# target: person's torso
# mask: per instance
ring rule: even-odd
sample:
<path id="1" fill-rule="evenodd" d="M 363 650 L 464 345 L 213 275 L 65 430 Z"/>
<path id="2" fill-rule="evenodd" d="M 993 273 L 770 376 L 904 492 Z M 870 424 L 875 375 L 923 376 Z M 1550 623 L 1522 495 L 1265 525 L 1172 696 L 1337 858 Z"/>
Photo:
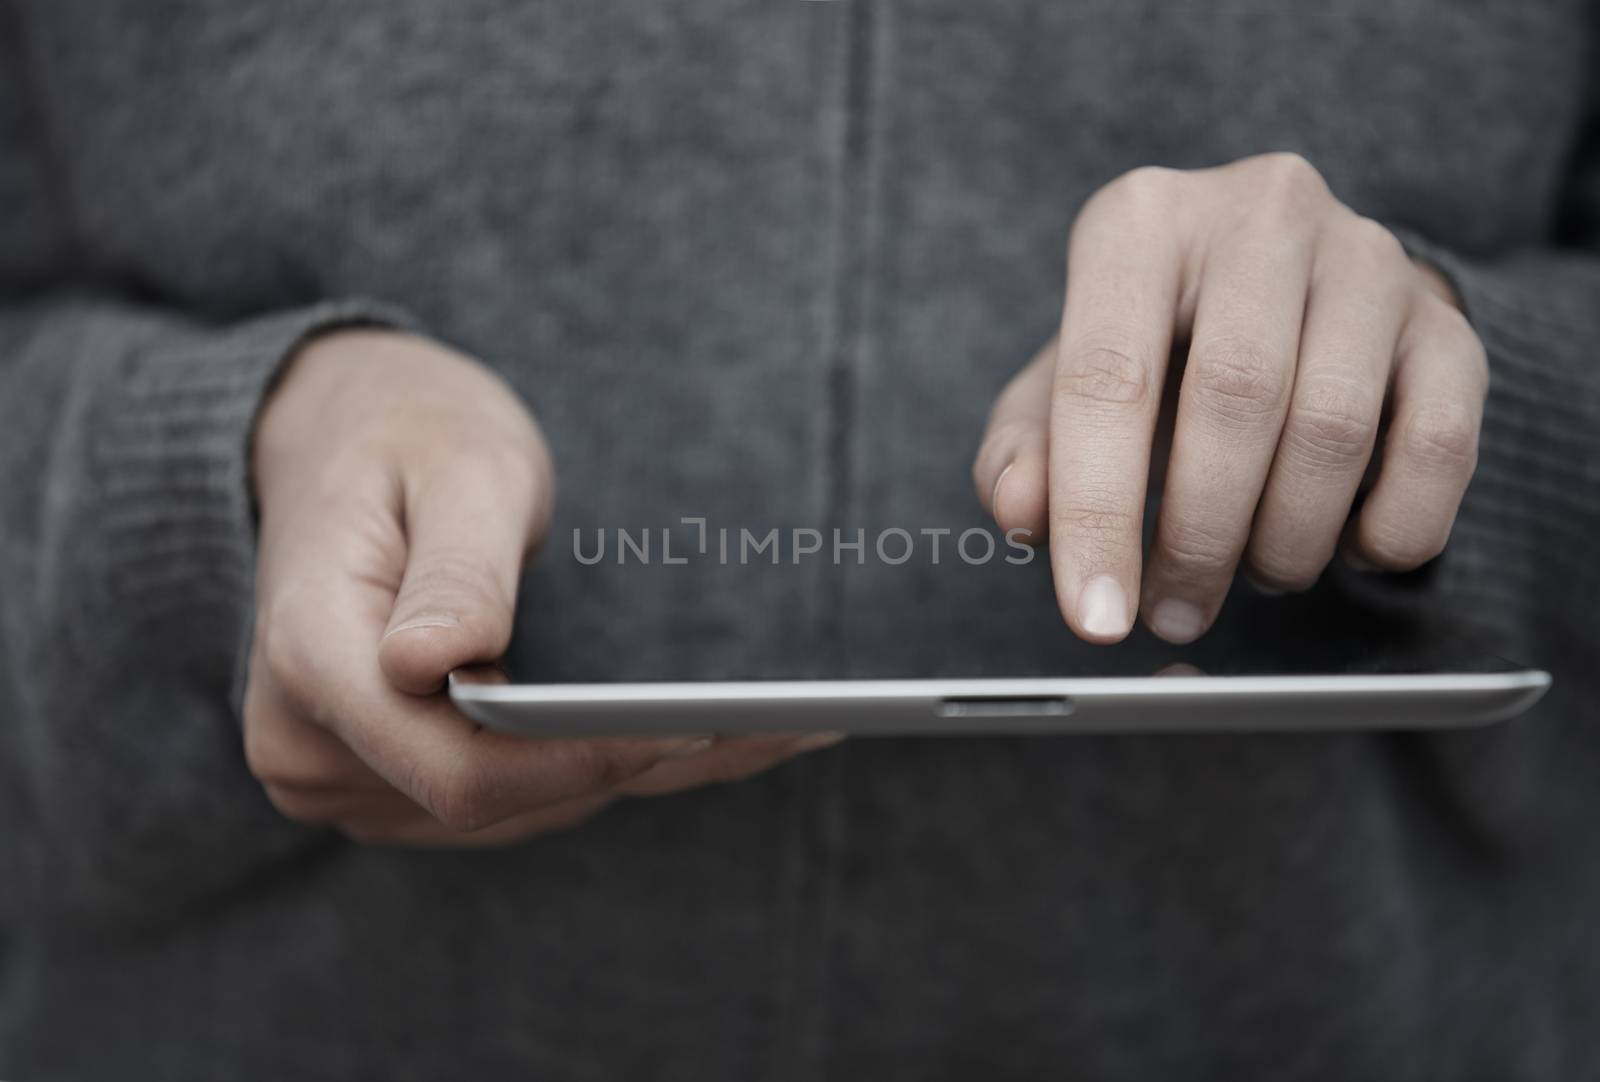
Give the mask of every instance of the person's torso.
<path id="1" fill-rule="evenodd" d="M 1309 6 L 1239 0 L 585 3 L 520 2 L 105 5 L 93 0 L 37 0 L 26 7 L 40 113 L 76 246 L 101 282 L 222 319 L 355 294 L 403 305 L 424 329 L 501 369 L 540 417 L 562 477 L 556 527 L 525 589 L 514 662 L 539 678 L 602 679 L 1067 671 L 1098 663 L 1060 624 L 1044 564 L 962 560 L 956 536 L 985 523 L 970 486 L 971 460 L 992 395 L 1051 333 L 1060 309 L 1064 239 L 1078 204 L 1102 182 L 1143 163 L 1195 168 L 1273 149 L 1302 152 L 1358 211 L 1478 254 L 1537 243 L 1547 224 L 1581 110 L 1588 17 L 1583 5 L 1354 0 Z M 1560 972 L 1548 939 L 1513 942 L 1501 918 L 1520 909 L 1499 848 L 1519 823 L 1490 780 L 1518 748 L 1491 734 L 1446 745 L 1388 737 L 855 743 L 737 787 L 621 806 L 578 832 L 498 855 L 395 855 L 305 837 L 300 858 L 265 870 L 261 896 L 207 901 L 198 929 L 155 931 L 59 994 L 91 988 L 109 1005 L 167 986 L 113 1042 L 191 1033 L 170 1055 L 175 1077 L 217 1062 L 230 1039 L 265 1063 L 301 1072 L 382 1055 L 394 1077 L 454 1072 L 458 1059 L 567 1077 L 1028 1077 L 1064 1069 L 1083 1076 L 1399 1077 L 1536 1072 L 1553 1007 L 1522 982 Z M 886 563 L 872 543 L 887 528 L 913 535 L 913 559 Z M 1244 598 L 1225 633 L 1247 648 L 1264 603 Z M 824 549 L 794 562 L 795 529 L 818 529 Z M 739 549 L 778 530 L 780 564 Z M 1461 776 L 1503 821 L 1459 805 Z M 650 558 L 623 549 L 618 531 L 653 537 Z M 950 529 L 937 565 L 924 530 Z M 834 528 L 867 549 L 830 552 Z"/>

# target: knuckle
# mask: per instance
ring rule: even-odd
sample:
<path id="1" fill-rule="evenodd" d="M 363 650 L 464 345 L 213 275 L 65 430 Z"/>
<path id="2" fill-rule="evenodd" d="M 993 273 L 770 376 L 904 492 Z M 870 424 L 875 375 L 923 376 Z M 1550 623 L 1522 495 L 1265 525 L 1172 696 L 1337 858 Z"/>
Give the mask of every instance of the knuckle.
<path id="1" fill-rule="evenodd" d="M 1314 585 L 1331 558 L 1331 553 L 1308 557 L 1306 549 L 1270 543 L 1252 545 L 1248 558 L 1251 574 L 1258 581 L 1270 587 L 1288 592 L 1304 592 Z"/>
<path id="2" fill-rule="evenodd" d="M 1454 477 L 1469 475 L 1475 469 L 1478 447 L 1478 426 L 1475 416 L 1463 407 L 1434 404 L 1418 411 L 1407 422 L 1403 437 L 1403 452 L 1410 461 L 1427 472 Z"/>
<path id="3" fill-rule="evenodd" d="M 1253 424 L 1278 415 L 1285 408 L 1290 380 L 1267 348 L 1256 340 L 1239 336 L 1226 336 L 1201 343 L 1192 352 L 1185 378 L 1185 388 L 1195 402 L 1214 415 L 1234 424 Z"/>
<path id="4" fill-rule="evenodd" d="M 495 570 L 487 554 L 465 547 L 456 547 L 429 553 L 428 558 L 408 570 L 407 587 L 436 595 L 475 600 L 486 594 L 493 595 L 498 594 L 498 583 Z"/>
<path id="5" fill-rule="evenodd" d="M 1123 197 L 1138 201 L 1154 198 L 1163 200 L 1167 198 L 1181 174 L 1177 170 L 1155 165 L 1144 165 L 1121 174 L 1106 187 Z"/>
<path id="6" fill-rule="evenodd" d="M 304 747 L 278 718 L 253 704 L 247 704 L 243 728 L 243 752 L 248 772 L 265 787 L 328 790 L 340 787 L 344 779 L 328 756 Z"/>
<path id="7" fill-rule="evenodd" d="M 1326 195 L 1329 190 L 1320 172 L 1301 153 L 1290 151 L 1279 151 L 1258 156 L 1254 162 L 1269 196 L 1284 201 L 1295 203 Z"/>
<path id="8" fill-rule="evenodd" d="M 1430 294 L 1423 297 L 1419 304 L 1418 327 L 1424 348 L 1435 348 L 1448 353 L 1456 366 L 1472 372 L 1477 378 L 1480 397 L 1487 391 L 1489 372 L 1488 357 L 1481 339 L 1464 313 L 1442 298 Z"/>
<path id="9" fill-rule="evenodd" d="M 438 607 L 453 612 L 470 638 L 498 652 L 509 638 L 514 610 L 514 597 L 508 591 L 488 554 L 465 548 L 430 552 L 426 560 L 419 560 L 408 570 L 402 593 L 407 609 L 414 606 L 425 608 Z"/>
<path id="10" fill-rule="evenodd" d="M 1168 524 L 1161 531 L 1159 555 L 1175 578 L 1192 581 L 1222 578 L 1230 574 L 1237 560 L 1234 544 L 1230 539 L 1193 521 Z"/>
<path id="11" fill-rule="evenodd" d="M 627 746 L 611 741 L 592 742 L 574 741 L 560 749 L 560 767 L 565 780 L 564 790 L 582 793 L 594 793 L 610 790 L 634 778 L 658 761 L 659 757 L 642 750 L 632 752 L 623 749 Z"/>
<path id="12" fill-rule="evenodd" d="M 312 799 L 306 794 L 285 786 L 265 782 L 263 789 L 273 808 L 286 819 L 310 826 L 327 825 L 331 820 L 322 803 Z"/>
<path id="13" fill-rule="evenodd" d="M 1152 393 L 1151 366 L 1138 356 L 1134 350 L 1122 345 L 1091 341 L 1071 353 L 1057 376 L 1059 391 L 1072 398 L 1100 406 L 1140 408 L 1146 405 Z"/>
<path id="14" fill-rule="evenodd" d="M 1286 425 L 1286 444 L 1295 454 L 1317 466 L 1345 467 L 1365 460 L 1370 454 L 1376 434 L 1379 409 L 1372 394 L 1352 384 L 1341 381 L 1318 381 L 1299 392 Z"/>
<path id="15" fill-rule="evenodd" d="M 1086 542 L 1105 548 L 1120 547 L 1128 537 L 1137 537 L 1140 524 L 1139 516 L 1115 505 L 1108 498 L 1065 506 L 1053 514 L 1054 533 L 1077 542 Z"/>
<path id="16" fill-rule="evenodd" d="M 299 775 L 281 742 L 272 736 L 270 722 L 260 716 L 254 708 L 247 706 L 244 721 L 244 755 L 247 767 L 252 776 L 267 787 L 300 782 Z"/>
<path id="17" fill-rule="evenodd" d="M 1337 227 L 1342 242 L 1357 251 L 1368 253 L 1381 260 L 1410 264 L 1402 242 L 1385 226 L 1376 220 L 1357 214 L 1352 214 Z"/>
<path id="18" fill-rule="evenodd" d="M 602 745 L 584 745 L 576 762 L 576 776 L 582 789 L 589 792 L 609 790 L 636 776 L 660 759 L 657 755 L 645 753 L 638 755 L 631 755 L 618 752 L 614 748 Z"/>
<path id="19" fill-rule="evenodd" d="M 1439 556 L 1444 549 L 1448 538 L 1448 530 L 1428 530 L 1415 524 L 1378 520 L 1363 523 L 1361 546 L 1364 555 L 1375 565 L 1389 570 L 1402 571 L 1413 570 Z"/>
<path id="20" fill-rule="evenodd" d="M 487 441 L 481 449 L 478 462 L 473 467 L 482 469 L 498 479 L 509 491 L 519 492 L 536 491 L 549 485 L 551 481 L 548 459 L 535 448 L 530 449 L 525 440 L 497 439 Z"/>
<path id="21" fill-rule="evenodd" d="M 257 658 L 265 676 L 282 690 L 292 693 L 299 689 L 307 675 L 303 637 L 294 630 L 296 622 L 283 604 L 279 603 L 261 615 L 257 622 L 255 636 Z"/>
<path id="22" fill-rule="evenodd" d="M 1468 341 L 1482 348 L 1476 332 L 1464 313 L 1455 305 L 1441 297 L 1430 292 L 1422 297 L 1419 303 L 1420 311 L 1429 324 L 1429 330 L 1434 334 L 1447 339 L 1458 345 Z"/>
<path id="23" fill-rule="evenodd" d="M 1134 169 L 1120 175 L 1101 187 L 1091 198 L 1089 206 L 1098 211 L 1137 213 L 1167 204 L 1172 198 L 1174 189 L 1181 176 L 1179 171 L 1159 166 L 1145 165 Z"/>

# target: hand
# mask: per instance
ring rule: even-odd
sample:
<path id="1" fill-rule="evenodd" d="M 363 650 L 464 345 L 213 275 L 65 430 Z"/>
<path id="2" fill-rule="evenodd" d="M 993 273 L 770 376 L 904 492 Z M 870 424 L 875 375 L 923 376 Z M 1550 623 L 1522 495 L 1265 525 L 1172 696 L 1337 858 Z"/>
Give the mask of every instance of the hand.
<path id="1" fill-rule="evenodd" d="M 1441 552 L 1474 467 L 1489 368 L 1482 347 L 1438 274 L 1414 265 L 1389 231 L 1338 203 L 1312 166 L 1294 155 L 1272 154 L 1193 173 L 1146 167 L 1120 177 L 1090 198 L 1071 231 L 1063 318 L 1057 338 L 1003 390 L 973 468 L 980 497 L 1004 530 L 1024 529 L 1049 540 L 1057 600 L 1072 630 L 1089 641 L 1109 644 L 1127 635 L 1136 609 L 1157 634 L 1178 644 L 1196 639 L 1213 623 L 1241 559 L 1256 582 L 1282 591 L 1309 588 L 1343 542 L 1347 555 L 1383 570 L 1413 569 Z M 1158 520 L 1148 559 L 1141 562 L 1143 514 L 1167 366 L 1175 342 L 1187 342 Z M 1354 522 L 1347 521 L 1381 431 L 1387 425 L 1375 481 Z"/>
<path id="2" fill-rule="evenodd" d="M 580 823 L 620 795 L 669 792 L 755 773 L 831 738 L 529 740 L 484 730 L 459 714 L 439 691 L 452 668 L 498 659 L 509 641 L 520 571 L 545 531 L 554 494 L 550 458 L 536 425 L 510 390 L 485 368 L 430 341 L 383 330 L 344 330 L 321 336 L 302 349 L 260 415 L 253 455 L 261 518 L 256 628 L 244 706 L 245 754 L 277 809 L 304 823 L 333 825 L 355 840 L 408 845 L 493 845 Z"/>

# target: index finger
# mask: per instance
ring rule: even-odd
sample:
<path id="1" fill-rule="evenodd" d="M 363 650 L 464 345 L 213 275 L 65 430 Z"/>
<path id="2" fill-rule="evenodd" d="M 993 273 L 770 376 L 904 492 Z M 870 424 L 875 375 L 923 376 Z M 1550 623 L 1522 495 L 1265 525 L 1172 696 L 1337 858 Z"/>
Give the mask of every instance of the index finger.
<path id="1" fill-rule="evenodd" d="M 1067 283 L 1052 404 L 1049 469 L 1051 556 L 1058 603 L 1072 630 L 1091 642 L 1120 641 L 1131 629 L 1140 587 L 1143 515 L 1157 413 L 1181 295 L 1182 249 L 1170 224 L 1173 208 L 1156 206 L 1154 195 L 1107 190 L 1090 203 L 1074 228 L 1068 256 Z"/>
<path id="2" fill-rule="evenodd" d="M 329 626 L 334 641 L 326 651 L 313 684 L 338 687 L 327 695 L 337 705 L 328 725 L 366 764 L 443 823 L 459 831 L 476 831 L 518 815 L 607 791 L 667 758 L 701 749 L 706 741 L 697 738 L 530 739 L 487 729 L 463 716 L 443 694 L 420 698 L 394 688 L 380 669 L 377 646 L 382 627 Z"/>
<path id="3" fill-rule="evenodd" d="M 396 688 L 381 669 L 379 649 L 395 588 L 355 574 L 335 560 L 318 562 L 295 561 L 295 584 L 276 599 L 266 632 L 273 641 L 260 644 L 278 674 L 291 674 L 295 706 L 345 744 L 365 765 L 446 825 L 460 831 L 478 830 L 513 816 L 610 789 L 666 758 L 703 747 L 704 741 L 683 739 L 533 740 L 487 730 L 463 716 L 443 694 L 421 697 Z M 325 533 L 335 528 L 325 523 L 298 538 L 299 543 L 329 548 Z"/>

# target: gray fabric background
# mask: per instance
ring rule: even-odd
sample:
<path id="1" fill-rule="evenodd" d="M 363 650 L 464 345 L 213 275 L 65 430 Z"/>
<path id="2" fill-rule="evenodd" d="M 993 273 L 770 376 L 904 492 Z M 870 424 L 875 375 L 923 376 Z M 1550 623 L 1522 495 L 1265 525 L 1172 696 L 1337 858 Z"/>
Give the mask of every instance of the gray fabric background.
<path id="1" fill-rule="evenodd" d="M 238 3 L 6 0 L 0 25 L 0 1076 L 19 1078 L 439 1078 L 471 1073 L 579 1079 L 1039 1078 L 1572 1079 L 1600 1077 L 1600 755 L 1593 541 L 1600 526 L 1600 152 L 1592 124 L 1597 12 L 1582 0 L 1348 0 L 1312 5 L 1202 0 L 524 2 Z M 400 319 L 486 359 L 527 398 L 550 436 L 564 484 L 552 545 L 527 582 L 513 664 L 543 679 L 1076 671 L 1113 664 L 1061 628 L 1043 567 L 580 566 L 569 549 L 573 528 L 665 527 L 690 514 L 732 527 L 980 526 L 967 472 L 990 398 L 1056 322 L 1066 227 L 1090 190 L 1140 163 L 1196 167 L 1276 148 L 1304 152 L 1349 205 L 1389 223 L 1454 276 L 1496 370 L 1480 472 L 1447 555 L 1423 573 L 1380 585 L 1337 572 L 1304 602 L 1236 597 L 1211 649 L 1253 656 L 1317 649 L 1335 627 L 1477 628 L 1508 654 L 1555 670 L 1557 691 L 1529 718 L 1492 731 L 1435 736 L 856 742 L 737 786 L 620 806 L 579 831 L 496 854 L 368 850 L 278 819 L 245 770 L 229 691 L 250 610 L 251 531 L 244 467 L 250 417 L 279 363 L 304 335 L 347 320 Z M 1159 653 L 1141 637 L 1113 662 L 1134 669 Z"/>

